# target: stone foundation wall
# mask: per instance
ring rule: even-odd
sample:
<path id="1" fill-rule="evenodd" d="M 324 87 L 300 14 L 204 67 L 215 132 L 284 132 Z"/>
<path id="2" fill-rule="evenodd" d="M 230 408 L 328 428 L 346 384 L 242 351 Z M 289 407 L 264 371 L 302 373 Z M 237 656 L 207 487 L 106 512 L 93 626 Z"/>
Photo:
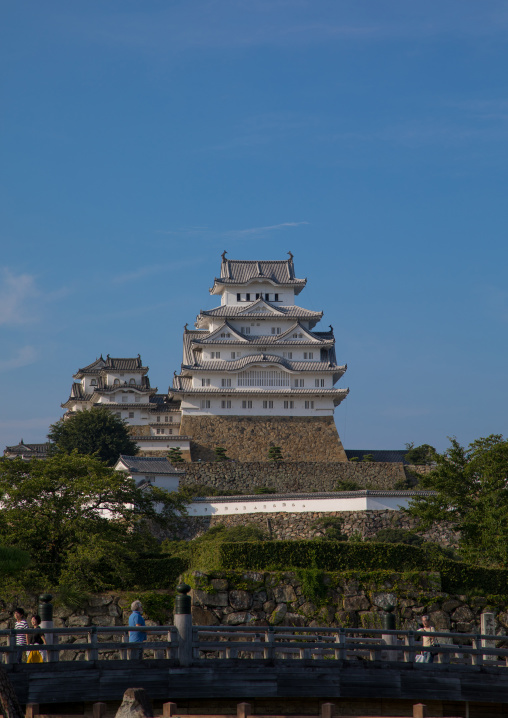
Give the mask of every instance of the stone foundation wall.
<path id="1" fill-rule="evenodd" d="M 269 448 L 273 446 L 280 446 L 285 459 L 289 461 L 328 461 L 347 462 L 347 458 L 336 428 L 333 417 L 259 417 L 191 416 L 183 415 L 181 421 L 181 434 L 194 437 L 191 446 L 193 461 L 210 461 L 214 459 L 213 449 L 217 446 L 223 446 L 231 459 L 243 461 L 267 461 Z"/>
<path id="2" fill-rule="evenodd" d="M 281 493 L 294 492 L 332 491 L 336 489 L 338 481 L 354 481 L 360 489 L 393 490 L 398 482 L 406 482 L 406 475 L 402 463 L 376 462 L 299 461 L 291 462 L 239 462 L 229 461 L 227 462 L 195 462 L 185 466 L 186 474 L 181 480 L 181 485 L 202 484 L 221 491 L 238 491 L 238 493 L 252 493 L 256 487 L 270 487 Z"/>
<path id="3" fill-rule="evenodd" d="M 429 614 L 437 630 L 470 633 L 480 632 L 480 612 L 488 609 L 496 614 L 496 634 L 506 637 L 508 625 L 508 597 L 492 597 L 453 595 L 442 592 L 439 573 L 394 573 L 381 583 L 357 578 L 346 578 L 338 573 L 323 573 L 322 583 L 326 595 L 316 596 L 301 572 L 243 572 L 223 571 L 211 573 L 192 572 L 184 577 L 192 586 L 192 616 L 194 625 L 236 625 L 335 626 L 381 628 L 381 615 L 388 606 L 395 606 L 396 627 L 404 630 L 417 629 L 422 615 Z M 147 625 L 167 625 L 173 623 L 171 607 L 175 589 L 166 591 L 91 595 L 81 609 L 75 609 L 60 605 L 56 596 L 54 612 L 55 627 L 117 626 L 127 625 L 132 600 L 138 597 L 144 604 Z M 37 612 L 36 597 L 18 596 L 8 600 L 0 600 L 0 628 L 14 628 L 12 613 L 15 607 L 22 606 L 29 615 Z M 80 657 L 71 649 L 75 636 L 61 637 L 60 642 L 69 642 L 69 651 L 64 654 L 64 661 Z M 158 608 L 150 613 L 150 601 L 156 594 Z M 120 657 L 117 652 L 108 651 L 102 658 Z M 157 619 L 157 613 L 161 613 L 161 604 L 167 607 Z M 112 634 L 107 640 L 121 640 Z"/>
<path id="4" fill-rule="evenodd" d="M 413 531 L 417 522 L 413 518 L 401 512 L 388 510 L 380 511 L 367 511 L 288 513 L 284 512 L 241 515 L 217 515 L 206 517 L 189 517 L 184 520 L 176 538 L 188 540 L 198 537 L 214 525 L 237 526 L 254 525 L 262 529 L 272 539 L 283 540 L 313 539 L 324 535 L 324 530 L 315 524 L 320 518 L 337 517 L 343 521 L 342 532 L 349 537 L 358 533 L 364 539 L 373 537 L 383 528 L 399 528 Z M 457 546 L 459 535 L 446 525 L 434 525 L 429 531 L 416 533 L 426 540 L 438 543 L 444 546 Z"/>

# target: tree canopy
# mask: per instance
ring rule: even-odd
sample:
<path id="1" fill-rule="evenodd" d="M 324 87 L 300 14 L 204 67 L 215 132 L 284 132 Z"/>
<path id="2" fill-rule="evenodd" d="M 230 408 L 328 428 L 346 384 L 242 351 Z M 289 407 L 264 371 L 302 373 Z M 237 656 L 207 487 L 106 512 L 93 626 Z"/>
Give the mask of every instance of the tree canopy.
<path id="1" fill-rule="evenodd" d="M 179 493 L 152 487 L 143 490 L 136 487 L 135 482 L 123 473 L 110 468 L 95 457 L 79 455 L 76 451 L 68 455 L 60 453 L 43 461 L 0 460 L 0 544 L 28 551 L 38 576 L 50 586 L 59 583 L 79 585 L 89 590 L 100 590 L 108 587 L 135 584 L 132 574 L 132 560 L 143 552 L 158 550 L 158 545 L 152 535 L 152 527 L 167 528 L 173 526 L 179 512 L 185 510 L 184 500 Z"/>
<path id="2" fill-rule="evenodd" d="M 105 407 L 93 407 L 88 410 L 83 410 L 66 419 L 62 419 L 51 425 L 48 437 L 56 446 L 58 450 L 69 453 L 75 450 L 80 454 L 96 455 L 110 466 L 116 462 L 120 454 L 133 455 L 137 454 L 138 448 L 130 437 L 127 424 L 115 414 Z"/>
<path id="3" fill-rule="evenodd" d="M 415 447 L 413 442 L 406 444 L 407 452 L 405 456 L 406 461 L 410 464 L 419 465 L 429 465 L 433 463 L 436 454 L 436 450 L 432 445 L 425 444 Z"/>
<path id="4" fill-rule="evenodd" d="M 467 448 L 460 445 L 456 438 L 450 438 L 450 447 L 442 454 L 434 454 L 435 468 L 427 474 L 420 476 L 419 483 L 422 488 L 433 489 L 437 494 L 432 497 L 417 497 L 411 501 L 408 512 L 419 519 L 422 528 L 428 528 L 437 521 L 448 521 L 460 534 L 460 553 L 465 560 L 482 565 L 508 566 L 508 442 L 500 435 L 491 435 L 471 442 Z"/>

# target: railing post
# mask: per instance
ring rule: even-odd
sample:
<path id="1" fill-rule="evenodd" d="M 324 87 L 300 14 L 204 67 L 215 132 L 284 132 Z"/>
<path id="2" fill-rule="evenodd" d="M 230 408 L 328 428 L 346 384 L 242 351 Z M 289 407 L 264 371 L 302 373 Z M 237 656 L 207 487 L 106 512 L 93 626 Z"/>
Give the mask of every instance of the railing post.
<path id="1" fill-rule="evenodd" d="M 183 582 L 176 589 L 178 593 L 175 602 L 174 624 L 178 632 L 179 640 L 178 654 L 179 660 L 181 666 L 189 666 L 192 662 L 193 643 L 192 642 L 193 633 L 192 628 L 191 605 L 191 599 L 188 594 L 192 588 Z"/>
<path id="2" fill-rule="evenodd" d="M 41 618 L 41 627 L 44 631 L 45 639 L 47 644 L 57 643 L 58 639 L 50 632 L 48 634 L 47 629 L 54 628 L 53 619 L 53 606 L 51 602 L 52 598 L 51 594 L 47 593 L 39 595 L 39 602 L 38 611 Z M 54 662 L 59 661 L 59 651 L 48 651 L 47 656 L 48 662 Z"/>
<path id="3" fill-rule="evenodd" d="M 336 635 L 336 642 L 339 646 L 339 650 L 335 649 L 335 659 L 346 660 L 347 656 L 345 647 L 346 641 L 346 633 L 344 628 L 341 628 Z"/>
<path id="4" fill-rule="evenodd" d="M 268 630 L 265 634 L 265 642 L 266 646 L 264 650 L 264 659 L 273 660 L 274 658 L 274 635 L 272 631 Z"/>
<path id="5" fill-rule="evenodd" d="M 472 665 L 480 666 L 483 665 L 483 655 L 481 654 L 482 642 L 479 635 L 473 639 L 472 644 L 473 642 L 473 647 L 478 652 L 471 655 L 472 661 Z"/>
<path id="6" fill-rule="evenodd" d="M 247 718 L 251 715 L 252 711 L 252 709 L 251 704 L 247 703 L 240 703 L 238 704 L 237 705 L 237 718 Z"/>
<path id="7" fill-rule="evenodd" d="M 426 705 L 424 704 L 415 704 L 413 707 L 413 718 L 427 718 L 428 714 L 428 710 Z"/>
<path id="8" fill-rule="evenodd" d="M 167 702 L 163 704 L 163 718 L 171 718 L 177 714 L 177 704 L 173 702 Z"/>
<path id="9" fill-rule="evenodd" d="M 98 660 L 98 643 L 97 628 L 94 626 L 89 629 L 90 643 L 90 647 L 87 651 L 87 661 L 94 661 Z"/>
<path id="10" fill-rule="evenodd" d="M 40 711 L 39 704 L 32 703 L 26 705 L 25 718 L 35 718 L 39 715 Z"/>
<path id="11" fill-rule="evenodd" d="M 107 708 L 107 704 L 105 703 L 100 702 L 97 702 L 93 704 L 93 706 L 92 710 L 93 710 L 92 718 L 103 718 L 106 714 Z"/>
<path id="12" fill-rule="evenodd" d="M 321 707 L 321 718 L 333 718 L 335 710 L 335 704 L 331 703 L 323 703 Z"/>
<path id="13" fill-rule="evenodd" d="M 415 655 L 414 647 L 415 645 L 415 636 L 413 631 L 409 631 L 405 637 L 405 646 L 411 650 L 404 651 L 404 662 L 410 662 L 414 661 Z"/>
<path id="14" fill-rule="evenodd" d="M 495 635 L 495 614 L 492 612 L 483 612 L 481 615 L 481 633 L 485 635 Z M 495 641 L 492 639 L 482 639 L 482 647 L 489 648 L 495 648 Z M 497 656 L 490 654 L 483 654 L 483 661 L 489 661 L 496 660 Z"/>
<path id="15" fill-rule="evenodd" d="M 6 662 L 8 664 L 13 664 L 17 662 L 17 652 L 16 635 L 14 631 L 15 630 L 11 630 L 9 637 L 9 646 L 10 650 L 7 655 Z"/>
<path id="16" fill-rule="evenodd" d="M 395 617 L 392 612 L 395 608 L 392 606 L 387 606 L 386 611 L 382 616 L 382 628 L 388 631 L 395 630 L 396 626 L 395 623 Z M 397 641 L 397 635 L 388 633 L 386 634 L 382 634 L 382 638 L 387 646 L 395 645 Z M 397 651 L 389 650 L 387 652 L 387 661 L 396 661 L 399 657 Z"/>
<path id="17" fill-rule="evenodd" d="M 130 651 L 129 651 L 125 648 L 120 648 L 120 655 L 122 660 L 129 660 L 130 658 Z M 124 632 L 121 638 L 121 643 L 126 644 L 130 643 L 129 642 L 129 632 Z"/>

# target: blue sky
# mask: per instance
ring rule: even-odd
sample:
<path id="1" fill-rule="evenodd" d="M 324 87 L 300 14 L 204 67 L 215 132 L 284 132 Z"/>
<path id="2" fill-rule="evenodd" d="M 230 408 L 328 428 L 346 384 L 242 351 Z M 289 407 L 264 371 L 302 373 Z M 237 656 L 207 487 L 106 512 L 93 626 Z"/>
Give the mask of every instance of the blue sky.
<path id="1" fill-rule="evenodd" d="M 326 312 L 321 328 L 334 325 L 338 360 L 349 367 L 339 386 L 350 386 L 350 396 L 336 411 L 336 423 L 346 448 L 398 448 L 411 441 L 445 448 L 449 434 L 464 442 L 492 433 L 506 433 L 508 329 L 507 247 L 508 63 L 508 7 L 503 0 L 427 0 L 421 3 L 393 0 L 237 0 L 18 2 L 4 5 L 0 31 L 1 81 L 0 444 L 44 440 L 48 425 L 60 417 L 76 370 L 101 355 L 126 356 L 141 354 L 153 385 L 165 392 L 180 364 L 182 326 L 217 301 L 208 294 L 225 248 L 230 258 L 283 258 L 292 250 L 298 275 L 309 279 L 300 304 Z"/>

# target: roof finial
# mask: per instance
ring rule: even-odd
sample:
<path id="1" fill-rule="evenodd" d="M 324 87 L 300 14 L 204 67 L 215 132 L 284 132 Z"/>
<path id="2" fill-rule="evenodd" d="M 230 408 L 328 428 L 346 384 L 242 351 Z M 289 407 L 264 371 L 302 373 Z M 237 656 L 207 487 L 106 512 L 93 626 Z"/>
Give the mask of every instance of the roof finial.
<path id="1" fill-rule="evenodd" d="M 20 443 L 22 446 L 24 443 L 23 438 L 21 438 Z"/>
<path id="2" fill-rule="evenodd" d="M 222 261 L 224 262 L 226 261 L 225 257 L 226 257 L 227 252 L 225 249 L 221 256 L 222 257 Z"/>
<path id="3" fill-rule="evenodd" d="M 187 333 L 188 331 L 188 323 L 185 323 L 184 328 L 184 332 Z"/>
<path id="4" fill-rule="evenodd" d="M 287 255 L 288 254 L 290 258 L 290 260 L 293 260 L 294 255 L 293 255 L 291 251 L 288 251 Z"/>
<path id="5" fill-rule="evenodd" d="M 330 330 L 333 334 L 333 327 L 330 323 L 329 328 L 330 326 Z"/>

